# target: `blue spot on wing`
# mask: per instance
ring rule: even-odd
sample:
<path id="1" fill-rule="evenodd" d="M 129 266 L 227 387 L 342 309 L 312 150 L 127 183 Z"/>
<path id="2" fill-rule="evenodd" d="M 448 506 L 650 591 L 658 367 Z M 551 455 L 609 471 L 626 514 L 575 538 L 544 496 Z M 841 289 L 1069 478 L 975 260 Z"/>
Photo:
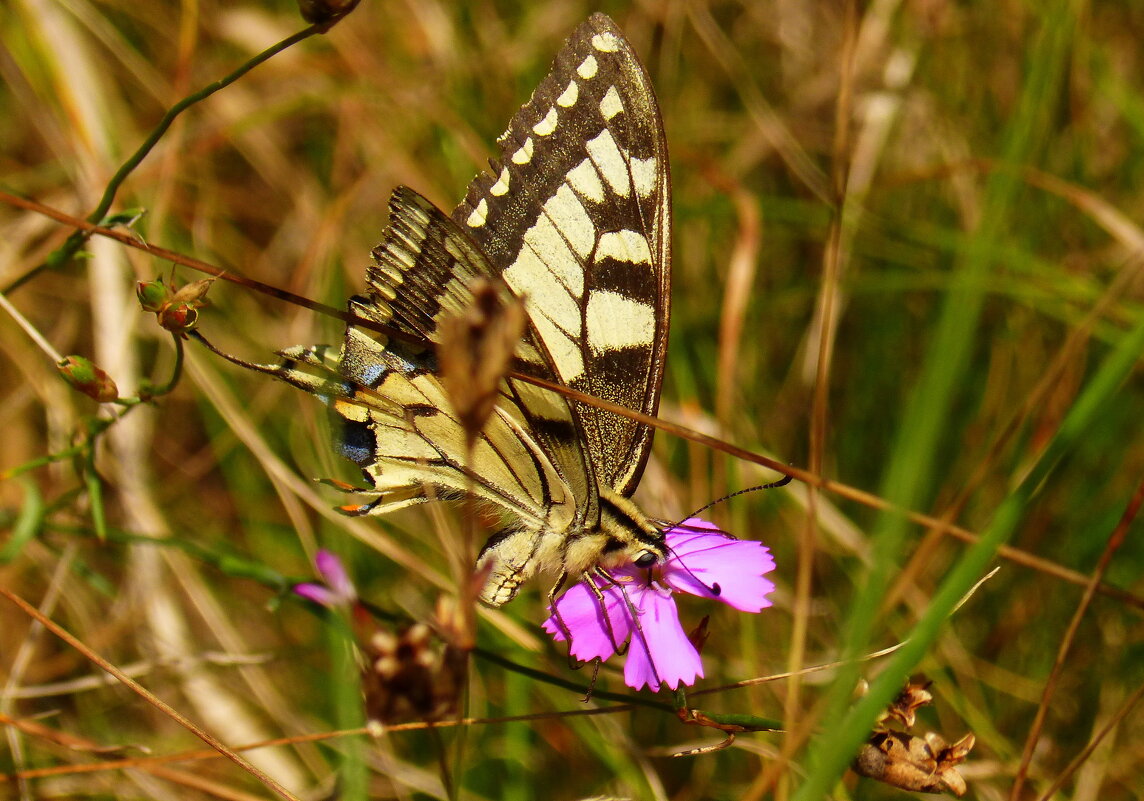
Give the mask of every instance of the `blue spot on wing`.
<path id="1" fill-rule="evenodd" d="M 354 384 L 358 386 L 375 387 L 379 384 L 387 369 L 386 365 L 380 362 L 365 362 L 357 361 L 351 364 L 343 362 L 346 368 L 346 377 Z"/>
<path id="2" fill-rule="evenodd" d="M 376 440 L 372 431 L 366 423 L 354 421 L 345 421 L 338 445 L 340 451 L 344 457 L 363 467 L 373 462 L 375 457 Z"/>

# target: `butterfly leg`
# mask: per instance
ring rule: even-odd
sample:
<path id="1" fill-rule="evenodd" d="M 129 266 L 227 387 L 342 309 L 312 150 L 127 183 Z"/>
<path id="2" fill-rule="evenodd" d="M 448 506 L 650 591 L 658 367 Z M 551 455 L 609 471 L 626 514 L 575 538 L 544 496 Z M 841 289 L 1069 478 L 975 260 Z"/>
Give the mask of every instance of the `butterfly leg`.
<path id="1" fill-rule="evenodd" d="M 570 669 L 581 669 L 586 663 L 576 659 L 571 655 L 572 639 L 572 633 L 570 628 L 564 620 L 557 603 L 557 598 L 567 581 L 568 577 L 567 571 L 562 570 L 548 594 L 549 606 L 560 630 L 568 644 L 569 648 L 568 657 Z"/>
<path id="2" fill-rule="evenodd" d="M 571 644 L 572 634 L 570 629 L 564 621 L 557 604 L 557 598 L 567 581 L 568 575 L 566 570 L 562 570 L 559 575 L 556 581 L 551 588 L 548 594 L 549 607 L 555 617 L 561 632 L 565 637 L 567 641 Z"/>
<path id="3" fill-rule="evenodd" d="M 627 644 L 617 642 L 618 638 L 615 632 L 610 616 L 607 612 L 606 600 L 602 590 L 613 583 L 611 577 L 601 567 L 594 570 L 583 575 L 583 580 L 592 591 L 599 605 L 604 626 L 614 650 L 621 655 L 627 651 Z M 572 634 L 571 629 L 562 618 L 557 602 L 557 598 L 568 578 L 568 572 L 563 570 L 549 593 L 549 606 L 561 631 L 571 646 Z M 584 663 L 573 659 L 569 653 L 570 664 L 575 668 L 582 667 Z M 597 583 L 596 578 L 603 578 L 606 583 L 602 586 Z"/>
<path id="4" fill-rule="evenodd" d="M 567 570 L 561 572 L 549 593 L 549 606 L 560 630 L 564 634 L 569 646 L 568 659 L 570 668 L 576 670 L 582 668 L 586 663 L 576 659 L 571 655 L 572 637 L 570 628 L 563 619 L 556 602 L 558 596 L 568 578 Z M 592 660 L 593 666 L 593 672 L 585 696 L 580 700 L 586 704 L 591 698 L 602 661 L 599 657 Z"/>
<path id="5" fill-rule="evenodd" d="M 630 638 L 622 650 L 617 649 L 617 653 L 625 653 L 638 638 L 639 646 L 644 649 L 658 688 L 663 683 L 656 666 L 653 653 L 647 643 L 646 637 L 642 629 L 641 618 L 642 612 L 635 606 L 623 585 L 614 585 L 619 589 L 632 621 L 633 632 Z M 595 568 L 600 575 L 608 576 L 601 568 Z M 611 632 L 609 620 L 609 632 Z"/>
<path id="6" fill-rule="evenodd" d="M 628 642 L 620 643 L 613 628 L 611 617 L 608 613 L 603 590 L 611 586 L 617 586 L 610 575 L 602 568 L 598 567 L 584 574 L 583 580 L 593 591 L 602 614 L 603 622 L 611 644 L 618 655 L 626 653 L 628 646 Z M 620 590 L 634 616 L 635 610 L 627 600 L 627 596 L 620 587 Z M 602 578 L 605 583 L 602 587 L 597 583 L 596 578 Z"/>

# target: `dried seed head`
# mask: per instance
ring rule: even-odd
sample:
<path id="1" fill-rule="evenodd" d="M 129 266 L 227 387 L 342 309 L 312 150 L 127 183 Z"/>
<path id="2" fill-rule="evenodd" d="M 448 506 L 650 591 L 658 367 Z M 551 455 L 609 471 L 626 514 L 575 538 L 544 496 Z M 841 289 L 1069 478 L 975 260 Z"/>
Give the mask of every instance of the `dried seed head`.
<path id="1" fill-rule="evenodd" d="M 929 732 L 924 738 L 897 731 L 884 731 L 875 733 L 861 749 L 852 766 L 856 773 L 902 789 L 918 792 L 950 793 L 960 798 L 968 790 L 965 781 L 955 767 L 963 761 L 976 740 L 972 734 L 968 734 L 953 745 L 947 746 L 939 735 Z"/>
<path id="2" fill-rule="evenodd" d="M 887 708 L 880 713 L 877 719 L 878 729 L 886 729 L 884 722 L 890 719 L 896 720 L 907 729 L 912 728 L 916 722 L 916 710 L 933 702 L 933 696 L 929 689 L 933 682 L 920 675 L 909 680 Z M 860 679 L 854 693 L 855 699 L 867 695 L 869 686 L 865 679 Z"/>
<path id="3" fill-rule="evenodd" d="M 437 353 L 444 386 L 455 411 L 471 442 L 479 435 L 493 411 L 502 380 L 508 371 L 525 328 L 526 318 L 523 303 L 511 293 L 506 284 L 478 278 L 470 287 L 474 304 L 460 314 L 442 319 L 438 325 L 439 339 Z"/>
<path id="4" fill-rule="evenodd" d="M 916 721 L 916 710 L 933 702 L 933 695 L 928 691 L 933 682 L 923 678 L 910 680 L 885 711 L 882 720 L 888 717 L 898 720 L 902 725 L 908 729 L 913 727 Z"/>
<path id="5" fill-rule="evenodd" d="M 365 658 L 362 674 L 367 714 L 371 722 L 390 724 L 416 720 L 440 720 L 454 713 L 463 684 L 468 653 L 445 642 L 438 641 L 432 629 L 426 623 L 416 623 L 396 633 L 378 629 L 361 645 Z"/>
<path id="6" fill-rule="evenodd" d="M 931 732 L 922 737 L 888 728 L 885 724 L 890 719 L 897 720 L 908 729 L 916 723 L 916 709 L 932 703 L 933 696 L 929 689 L 933 683 L 921 676 L 910 680 L 878 718 L 876 729 L 860 750 L 851 766 L 856 773 L 902 789 L 919 792 L 948 793 L 961 797 L 967 790 L 966 782 L 955 768 L 964 761 L 976 742 L 971 732 L 949 746 L 939 734 Z M 865 682 L 860 682 L 858 695 L 865 695 Z"/>

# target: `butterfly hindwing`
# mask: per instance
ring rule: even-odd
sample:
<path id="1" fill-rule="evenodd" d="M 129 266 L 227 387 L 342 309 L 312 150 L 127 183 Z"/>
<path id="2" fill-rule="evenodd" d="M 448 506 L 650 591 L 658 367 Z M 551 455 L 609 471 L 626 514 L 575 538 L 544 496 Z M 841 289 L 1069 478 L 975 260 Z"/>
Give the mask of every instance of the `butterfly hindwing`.
<path id="1" fill-rule="evenodd" d="M 460 228 L 429 201 L 408 187 L 400 186 L 394 190 L 389 202 L 389 220 L 382 243 L 372 250 L 373 263 L 367 270 L 369 297 L 362 299 L 373 306 L 388 325 L 424 341 L 437 342 L 437 322 L 442 315 L 457 315 L 472 304 L 473 298 L 469 288 L 476 277 L 498 278 L 498 272 Z"/>
<path id="2" fill-rule="evenodd" d="M 436 345 L 437 325 L 440 315 L 457 314 L 472 305 L 471 282 L 477 276 L 502 280 L 500 274 L 460 226 L 423 197 L 407 187 L 397 187 L 389 202 L 390 219 L 382 243 L 373 250 L 374 263 L 368 270 L 369 294 L 352 298 L 349 306 L 356 315 L 383 323 Z M 562 395 L 510 378 L 503 389 L 502 406 L 526 428 L 576 499 L 574 516 L 578 525 L 598 516 L 594 476 L 570 404 Z M 518 365 L 529 374 L 551 380 L 558 379 L 544 346 L 531 324 L 517 350 Z M 347 332 L 346 352 L 350 352 L 351 339 Z"/>

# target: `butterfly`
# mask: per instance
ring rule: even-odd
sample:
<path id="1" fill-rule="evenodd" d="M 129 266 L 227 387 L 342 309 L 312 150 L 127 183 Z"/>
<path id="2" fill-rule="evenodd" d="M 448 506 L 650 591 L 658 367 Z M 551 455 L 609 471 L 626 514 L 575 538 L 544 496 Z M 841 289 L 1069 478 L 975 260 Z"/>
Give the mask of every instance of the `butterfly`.
<path id="1" fill-rule="evenodd" d="M 670 181 L 665 135 L 649 77 L 631 45 L 610 18 L 596 13 L 569 36 L 547 75 L 498 139 L 499 155 L 469 186 L 465 199 L 448 215 L 411 189 L 399 186 L 390 197 L 388 227 L 367 271 L 367 291 L 349 299 L 350 313 L 405 334 L 401 339 L 349 324 L 340 351 L 322 345 L 283 351 L 284 363 L 262 369 L 325 398 L 341 422 L 340 451 L 361 469 L 370 486 L 359 490 L 365 502 L 340 507 L 350 515 L 380 514 L 431 500 L 455 500 L 470 495 L 504 521 L 478 555 L 478 567 L 489 571 L 480 599 L 495 607 L 510 601 L 528 579 L 540 573 L 556 573 L 558 582 L 629 563 L 648 568 L 667 559 L 663 525 L 652 520 L 631 500 L 648 458 L 653 433 L 647 426 L 511 376 L 502 381 L 496 408 L 470 450 L 463 425 L 448 403 L 433 347 L 407 343 L 406 339 L 439 344 L 442 320 L 472 307 L 474 281 L 496 280 L 523 301 L 528 323 L 515 354 L 518 370 L 651 415 L 657 411 L 668 335 L 670 291 Z M 339 380 L 317 378 L 305 368 L 336 370 Z"/>

